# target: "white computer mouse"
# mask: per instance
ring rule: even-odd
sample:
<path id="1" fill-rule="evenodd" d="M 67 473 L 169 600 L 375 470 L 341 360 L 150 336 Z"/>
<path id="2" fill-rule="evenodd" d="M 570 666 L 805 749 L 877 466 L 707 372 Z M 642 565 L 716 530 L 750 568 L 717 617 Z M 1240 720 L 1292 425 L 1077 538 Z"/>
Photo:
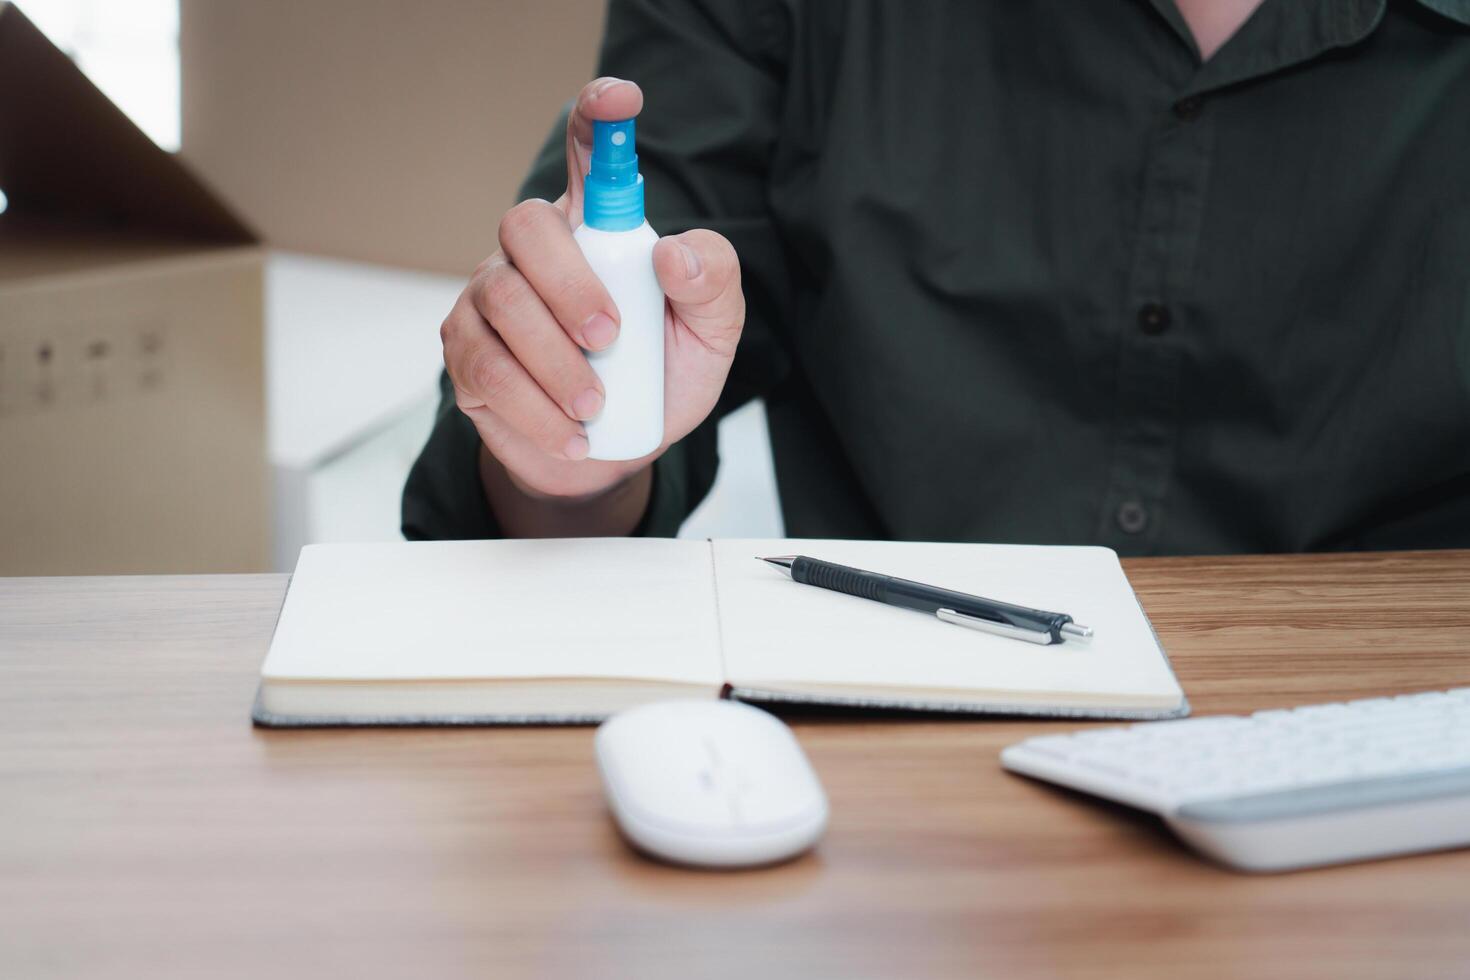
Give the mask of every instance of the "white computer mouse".
<path id="1" fill-rule="evenodd" d="M 679 864 L 725 868 L 768 864 L 788 859 L 808 850 L 822 835 L 828 820 L 828 804 L 821 785 L 790 729 L 773 715 L 748 705 L 722 700 L 676 700 L 648 704 L 622 712 L 603 723 L 595 735 L 595 751 L 610 809 L 628 842 L 650 855 Z"/>

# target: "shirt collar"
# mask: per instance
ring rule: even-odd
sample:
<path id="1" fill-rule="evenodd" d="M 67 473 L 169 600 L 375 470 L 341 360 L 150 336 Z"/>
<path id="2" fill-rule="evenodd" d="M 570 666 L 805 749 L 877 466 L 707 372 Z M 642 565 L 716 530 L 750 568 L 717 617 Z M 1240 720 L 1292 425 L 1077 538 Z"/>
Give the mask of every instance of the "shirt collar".
<path id="1" fill-rule="evenodd" d="M 1466 26 L 1470 26 L 1470 0 L 1418 0 L 1422 5 L 1446 17 L 1454 20 Z"/>
<path id="2" fill-rule="evenodd" d="M 1329 50 L 1351 46 L 1371 35 L 1384 16 L 1388 0 L 1266 0 L 1211 60 L 1201 65 L 1181 95 L 1196 94 L 1259 77 L 1302 63 Z M 1189 29 L 1173 0 L 1149 0 L 1198 59 L 1198 52 Z M 1470 0 L 1416 0 L 1421 6 L 1470 27 Z"/>
<path id="3" fill-rule="evenodd" d="M 1201 66 L 1189 83 L 1185 95 L 1195 94 L 1270 74 L 1309 60 L 1330 50 L 1350 46 L 1363 40 L 1378 27 L 1388 0 L 1265 0 L 1233 37 L 1207 62 Z"/>

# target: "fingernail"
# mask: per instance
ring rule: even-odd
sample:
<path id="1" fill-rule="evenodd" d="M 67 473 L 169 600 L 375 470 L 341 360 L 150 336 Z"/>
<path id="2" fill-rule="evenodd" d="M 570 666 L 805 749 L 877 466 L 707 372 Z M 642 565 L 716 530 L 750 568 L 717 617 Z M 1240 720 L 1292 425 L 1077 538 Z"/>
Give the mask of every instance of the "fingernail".
<path id="1" fill-rule="evenodd" d="M 585 435 L 579 433 L 571 437 L 567 442 L 564 449 L 564 455 L 570 460 L 580 460 L 587 457 L 589 450 L 589 444 Z"/>
<path id="2" fill-rule="evenodd" d="M 589 94 L 588 101 L 594 101 L 612 87 L 621 84 L 623 80 L 615 78 L 611 78 L 601 83 Z"/>
<path id="3" fill-rule="evenodd" d="M 573 399 L 572 406 L 575 416 L 579 419 L 589 419 L 597 415 L 603 405 L 603 396 L 597 389 L 589 388 L 578 395 Z"/>
<path id="4" fill-rule="evenodd" d="M 685 261 L 687 278 L 691 280 L 698 277 L 701 273 L 702 267 L 700 260 L 697 254 L 685 244 L 679 242 L 679 247 L 683 255 Z"/>
<path id="5" fill-rule="evenodd" d="M 607 315 L 603 313 L 596 313 L 584 323 L 583 334 L 585 345 L 591 350 L 600 350 L 611 344 L 616 338 L 618 330 L 616 323 Z"/>

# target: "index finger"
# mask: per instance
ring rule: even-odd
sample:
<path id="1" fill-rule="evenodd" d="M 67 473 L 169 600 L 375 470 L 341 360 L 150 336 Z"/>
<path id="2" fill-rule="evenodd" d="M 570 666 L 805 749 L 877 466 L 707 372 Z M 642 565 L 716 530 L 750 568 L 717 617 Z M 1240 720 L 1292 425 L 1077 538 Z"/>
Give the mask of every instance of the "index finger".
<path id="1" fill-rule="evenodd" d="M 637 117 L 643 106 L 643 95 L 637 83 L 613 77 L 602 77 L 587 84 L 581 91 L 568 117 L 566 144 L 566 158 L 568 175 L 566 209 L 570 223 L 575 229 L 582 221 L 583 180 L 590 167 L 593 121 L 615 121 Z"/>

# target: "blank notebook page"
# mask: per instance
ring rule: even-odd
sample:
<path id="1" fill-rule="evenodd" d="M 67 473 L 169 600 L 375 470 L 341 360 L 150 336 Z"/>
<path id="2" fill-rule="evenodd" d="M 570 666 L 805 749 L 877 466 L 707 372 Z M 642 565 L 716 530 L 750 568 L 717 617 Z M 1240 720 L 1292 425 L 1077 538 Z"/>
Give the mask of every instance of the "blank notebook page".
<path id="1" fill-rule="evenodd" d="M 312 546 L 303 548 L 262 674 L 267 680 L 416 680 L 570 678 L 654 679 L 719 687 L 722 681 L 708 546 L 703 542 L 650 539 L 568 539 L 438 542 Z"/>
<path id="2" fill-rule="evenodd" d="M 1003 699 L 1085 704 L 1121 700 L 1172 707 L 1182 699 L 1181 691 L 1113 551 L 1102 548 L 800 540 L 720 540 L 713 542 L 727 675 L 734 686 L 783 692 L 873 694 L 926 690 L 962 699 L 975 692 L 994 692 Z M 933 616 L 795 583 L 754 557 L 795 553 L 1026 606 L 1067 613 L 1097 631 L 1092 642 L 1041 646 L 943 623 Z"/>

